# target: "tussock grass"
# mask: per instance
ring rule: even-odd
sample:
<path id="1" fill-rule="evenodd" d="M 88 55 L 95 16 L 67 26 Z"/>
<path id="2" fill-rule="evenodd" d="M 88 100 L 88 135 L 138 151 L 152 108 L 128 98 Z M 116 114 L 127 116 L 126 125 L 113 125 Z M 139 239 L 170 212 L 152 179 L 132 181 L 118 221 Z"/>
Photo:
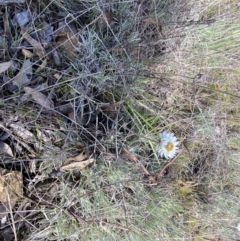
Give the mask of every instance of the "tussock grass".
<path id="1" fill-rule="evenodd" d="M 46 224 L 46 233 L 52 233 L 52 239 L 64 240 L 65 239 L 75 240 L 84 239 L 90 240 L 91 238 L 102 240 L 126 240 L 130 239 L 137 240 L 148 240 L 150 236 L 154 238 L 165 237 L 173 237 L 174 233 L 180 235 L 176 230 L 180 231 L 176 224 L 170 219 L 166 221 L 166 217 L 172 217 L 183 210 L 177 199 L 172 196 L 166 195 L 167 191 L 163 189 L 155 188 L 147 190 L 139 175 L 134 165 L 126 163 L 107 163 L 103 160 L 90 169 L 92 171 L 83 171 L 81 175 L 80 182 L 76 185 L 72 185 L 67 181 L 61 184 L 61 199 L 57 205 L 58 207 L 50 209 L 45 209 L 42 211 L 48 224 Z M 68 209 L 70 205 L 73 212 L 81 218 L 77 221 Z M 174 230 L 172 234 L 167 232 L 168 228 Z M 40 235 L 37 230 L 33 237 Z"/>

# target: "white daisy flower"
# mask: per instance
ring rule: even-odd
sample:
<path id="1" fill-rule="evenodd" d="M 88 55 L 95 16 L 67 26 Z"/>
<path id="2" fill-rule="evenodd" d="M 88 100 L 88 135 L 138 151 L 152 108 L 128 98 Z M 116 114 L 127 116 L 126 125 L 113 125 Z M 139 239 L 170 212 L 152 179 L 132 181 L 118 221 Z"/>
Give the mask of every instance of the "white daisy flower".
<path id="1" fill-rule="evenodd" d="M 167 159 L 173 158 L 176 154 L 179 148 L 179 146 L 178 148 L 179 143 L 173 133 L 168 132 L 166 131 L 162 131 L 164 132 L 160 133 L 160 137 L 161 141 L 160 145 L 157 146 L 156 151 L 158 155 L 158 156 L 163 157 Z"/>

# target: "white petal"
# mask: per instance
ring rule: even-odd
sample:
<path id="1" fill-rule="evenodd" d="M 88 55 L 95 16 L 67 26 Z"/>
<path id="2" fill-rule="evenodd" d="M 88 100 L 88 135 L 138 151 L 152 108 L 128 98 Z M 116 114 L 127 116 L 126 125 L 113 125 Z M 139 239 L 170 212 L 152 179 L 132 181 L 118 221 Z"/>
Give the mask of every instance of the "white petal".
<path id="1" fill-rule="evenodd" d="M 157 146 L 156 151 L 158 155 L 158 156 L 163 157 L 167 159 L 172 158 L 176 155 L 177 150 L 179 149 L 178 144 L 179 146 L 179 142 L 178 142 L 176 137 L 175 137 L 174 133 L 169 132 L 165 131 L 162 132 L 158 134 L 160 134 L 161 144 Z M 165 149 L 165 146 L 170 142 L 171 142 L 173 146 L 173 148 L 169 153 L 169 151 Z"/>

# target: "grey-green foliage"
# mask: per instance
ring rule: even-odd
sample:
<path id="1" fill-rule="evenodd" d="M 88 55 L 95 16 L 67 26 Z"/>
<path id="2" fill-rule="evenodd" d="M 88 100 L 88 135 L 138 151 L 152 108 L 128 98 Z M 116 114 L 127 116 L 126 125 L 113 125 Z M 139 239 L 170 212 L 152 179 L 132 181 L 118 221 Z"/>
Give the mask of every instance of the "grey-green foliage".
<path id="1" fill-rule="evenodd" d="M 127 240 L 147 240 L 155 238 L 180 236 L 180 231 L 172 218 L 184 209 L 173 196 L 168 196 L 161 188 L 148 186 L 142 180 L 141 174 L 134 164 L 124 163 L 109 163 L 105 161 L 97 164 L 90 170 L 82 170 L 80 181 L 77 185 L 70 184 L 70 180 L 61 183 L 60 199 L 59 203 L 56 203 L 56 208 L 43 210 L 46 224 L 46 238 L 61 240 Z M 68 211 L 68 210 L 73 210 L 75 217 Z"/>

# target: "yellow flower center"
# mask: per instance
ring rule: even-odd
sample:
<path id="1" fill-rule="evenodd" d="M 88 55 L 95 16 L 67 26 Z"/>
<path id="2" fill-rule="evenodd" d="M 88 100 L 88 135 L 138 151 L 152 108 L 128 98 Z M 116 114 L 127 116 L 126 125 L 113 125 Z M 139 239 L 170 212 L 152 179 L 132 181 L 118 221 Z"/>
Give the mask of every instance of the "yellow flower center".
<path id="1" fill-rule="evenodd" d="M 164 147 L 167 151 L 167 152 L 171 152 L 173 150 L 174 146 L 172 142 L 168 142 Z"/>

